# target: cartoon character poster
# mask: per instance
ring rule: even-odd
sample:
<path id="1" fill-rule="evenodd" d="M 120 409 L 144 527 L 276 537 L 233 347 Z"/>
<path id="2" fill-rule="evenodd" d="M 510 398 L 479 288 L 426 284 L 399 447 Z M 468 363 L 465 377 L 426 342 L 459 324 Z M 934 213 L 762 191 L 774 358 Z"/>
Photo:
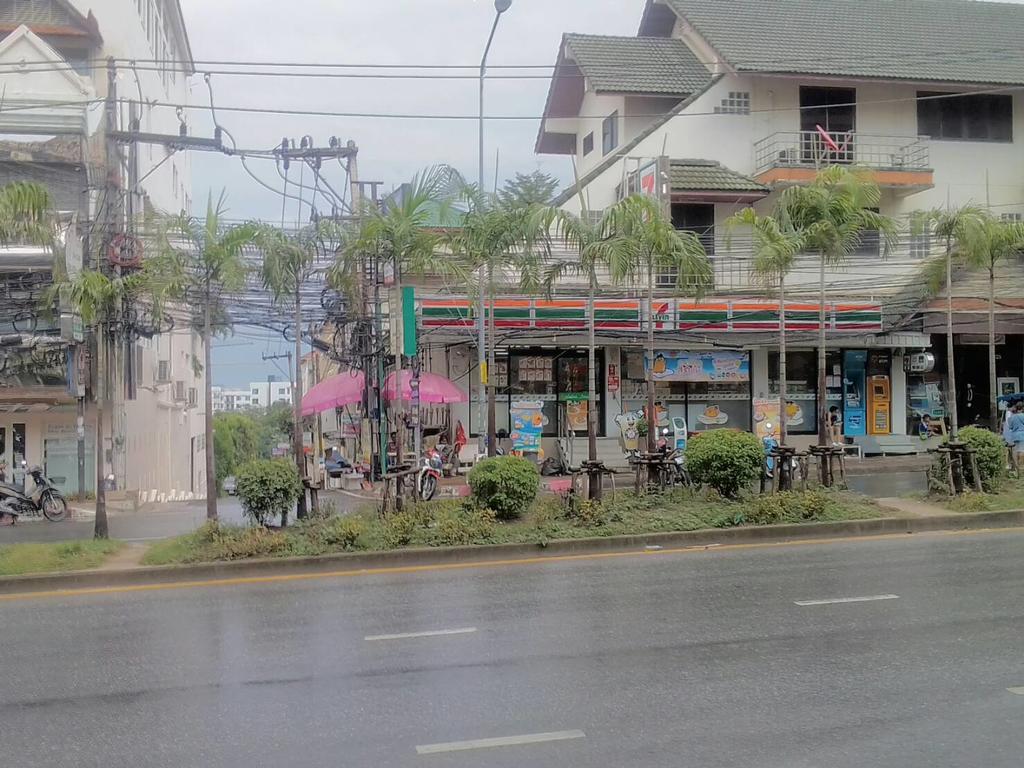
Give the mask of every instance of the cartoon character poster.
<path id="1" fill-rule="evenodd" d="M 543 411 L 544 401 L 525 400 L 512 402 L 511 407 L 512 430 L 510 435 L 513 450 L 524 453 L 541 453 L 541 439 L 544 426 L 549 422 Z"/>
<path id="2" fill-rule="evenodd" d="M 639 450 L 639 433 L 637 425 L 643 416 L 643 410 L 620 413 L 615 417 L 615 421 L 619 428 L 624 451 L 629 452 Z"/>
<path id="3" fill-rule="evenodd" d="M 776 399 L 754 399 L 754 412 L 755 434 L 762 439 L 769 434 L 768 425 L 771 424 L 771 432 L 777 435 L 780 415 L 780 400 Z M 790 401 L 786 403 L 787 429 L 804 424 L 804 415 L 802 406 L 796 402 Z"/>
<path id="4" fill-rule="evenodd" d="M 715 382 L 730 381 L 749 381 L 749 357 L 746 352 L 726 351 L 691 352 L 680 351 L 656 352 L 651 370 L 655 381 Z M 650 363 L 646 355 L 644 359 L 645 371 Z"/>

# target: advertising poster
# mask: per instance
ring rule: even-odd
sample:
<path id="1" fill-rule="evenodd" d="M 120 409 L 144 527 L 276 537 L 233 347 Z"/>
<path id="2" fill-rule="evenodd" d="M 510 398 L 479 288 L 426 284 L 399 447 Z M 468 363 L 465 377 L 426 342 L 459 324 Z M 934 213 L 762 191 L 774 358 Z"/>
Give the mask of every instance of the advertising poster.
<path id="1" fill-rule="evenodd" d="M 544 402 L 540 401 L 524 400 L 511 403 L 511 410 L 512 430 L 510 436 L 512 443 L 512 450 L 524 453 L 539 453 L 541 449 L 541 438 L 547 419 L 543 412 Z"/>
<path id="2" fill-rule="evenodd" d="M 768 434 L 767 424 L 772 424 L 772 433 L 778 436 L 778 431 L 780 408 L 780 399 L 755 398 L 753 402 L 754 406 L 754 416 L 755 432 L 758 437 L 762 439 Z M 803 406 L 800 402 L 788 401 L 787 406 L 787 432 L 791 429 L 805 424 Z"/>
<path id="3" fill-rule="evenodd" d="M 747 352 L 725 351 L 693 352 L 673 351 L 656 353 L 653 363 L 652 373 L 655 381 L 708 382 L 748 381 L 750 372 L 749 359 Z M 645 355 L 645 371 L 650 362 Z"/>

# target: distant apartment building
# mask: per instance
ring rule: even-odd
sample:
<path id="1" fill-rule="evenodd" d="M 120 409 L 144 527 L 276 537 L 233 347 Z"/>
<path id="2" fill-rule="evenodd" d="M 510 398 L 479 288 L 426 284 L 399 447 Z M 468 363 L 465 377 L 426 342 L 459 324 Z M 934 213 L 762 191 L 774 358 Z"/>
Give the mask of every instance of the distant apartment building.
<path id="1" fill-rule="evenodd" d="M 255 397 L 249 389 L 235 389 L 216 386 L 212 388 L 213 398 L 213 409 L 215 413 L 244 411 L 253 407 Z"/>
<path id="2" fill-rule="evenodd" d="M 291 382 L 273 381 L 264 381 L 260 382 L 250 382 L 248 391 L 252 399 L 251 407 L 266 408 L 273 404 L 280 403 L 292 404 L 292 386 Z"/>
<path id="3" fill-rule="evenodd" d="M 81 321 L 64 311 L 58 321 L 48 322 L 35 312 L 40 294 L 51 281 L 56 261 L 72 275 L 84 268 L 109 268 L 112 251 L 130 229 L 126 214 L 115 215 L 111 229 L 105 211 L 111 202 L 107 184 L 112 177 L 136 213 L 175 213 L 190 208 L 190 155 L 155 144 L 137 143 L 138 187 L 132 195 L 126 188 L 127 149 L 114 158 L 106 156 L 107 57 L 116 59 L 117 102 L 114 123 L 121 132 L 130 128 L 128 99 L 134 100 L 139 132 L 177 134 L 183 125 L 169 104 L 189 103 L 192 56 L 179 4 L 173 0 L 7 0 L 0 3 L 0 185 L 16 181 L 34 181 L 48 188 L 59 216 L 61 246 L 58 251 L 30 246 L 0 248 L 0 331 L 6 340 L 0 355 L 0 459 L 12 467 L 38 463 L 67 494 L 79 492 L 78 442 L 84 436 L 86 446 L 85 491 L 94 492 L 97 454 L 119 490 L 157 491 L 178 495 L 201 492 L 205 485 L 204 462 L 202 342 L 184 322 L 159 325 L 142 310 L 132 323 L 136 332 L 121 345 L 103 447 L 95 447 L 95 363 L 84 340 Z M 87 402 L 81 421 L 76 410 Z"/>

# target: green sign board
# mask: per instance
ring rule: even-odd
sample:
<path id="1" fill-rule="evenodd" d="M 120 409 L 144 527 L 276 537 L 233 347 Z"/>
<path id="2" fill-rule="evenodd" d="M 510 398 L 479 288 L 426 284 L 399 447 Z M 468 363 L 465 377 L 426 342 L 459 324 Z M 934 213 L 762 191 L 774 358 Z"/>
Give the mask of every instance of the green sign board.
<path id="1" fill-rule="evenodd" d="M 402 328 L 403 354 L 407 357 L 416 356 L 418 352 L 415 298 L 415 290 L 413 286 L 402 286 Z"/>

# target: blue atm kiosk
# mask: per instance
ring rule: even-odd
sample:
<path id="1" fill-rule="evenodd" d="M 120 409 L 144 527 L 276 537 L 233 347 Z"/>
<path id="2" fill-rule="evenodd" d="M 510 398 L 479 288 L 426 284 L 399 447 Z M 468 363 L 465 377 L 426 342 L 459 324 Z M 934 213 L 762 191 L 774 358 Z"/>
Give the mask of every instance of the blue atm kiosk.
<path id="1" fill-rule="evenodd" d="M 846 350 L 844 354 L 843 405 L 844 435 L 851 437 L 864 436 L 866 432 L 867 398 L 866 385 L 866 371 L 868 354 L 866 350 Z"/>

